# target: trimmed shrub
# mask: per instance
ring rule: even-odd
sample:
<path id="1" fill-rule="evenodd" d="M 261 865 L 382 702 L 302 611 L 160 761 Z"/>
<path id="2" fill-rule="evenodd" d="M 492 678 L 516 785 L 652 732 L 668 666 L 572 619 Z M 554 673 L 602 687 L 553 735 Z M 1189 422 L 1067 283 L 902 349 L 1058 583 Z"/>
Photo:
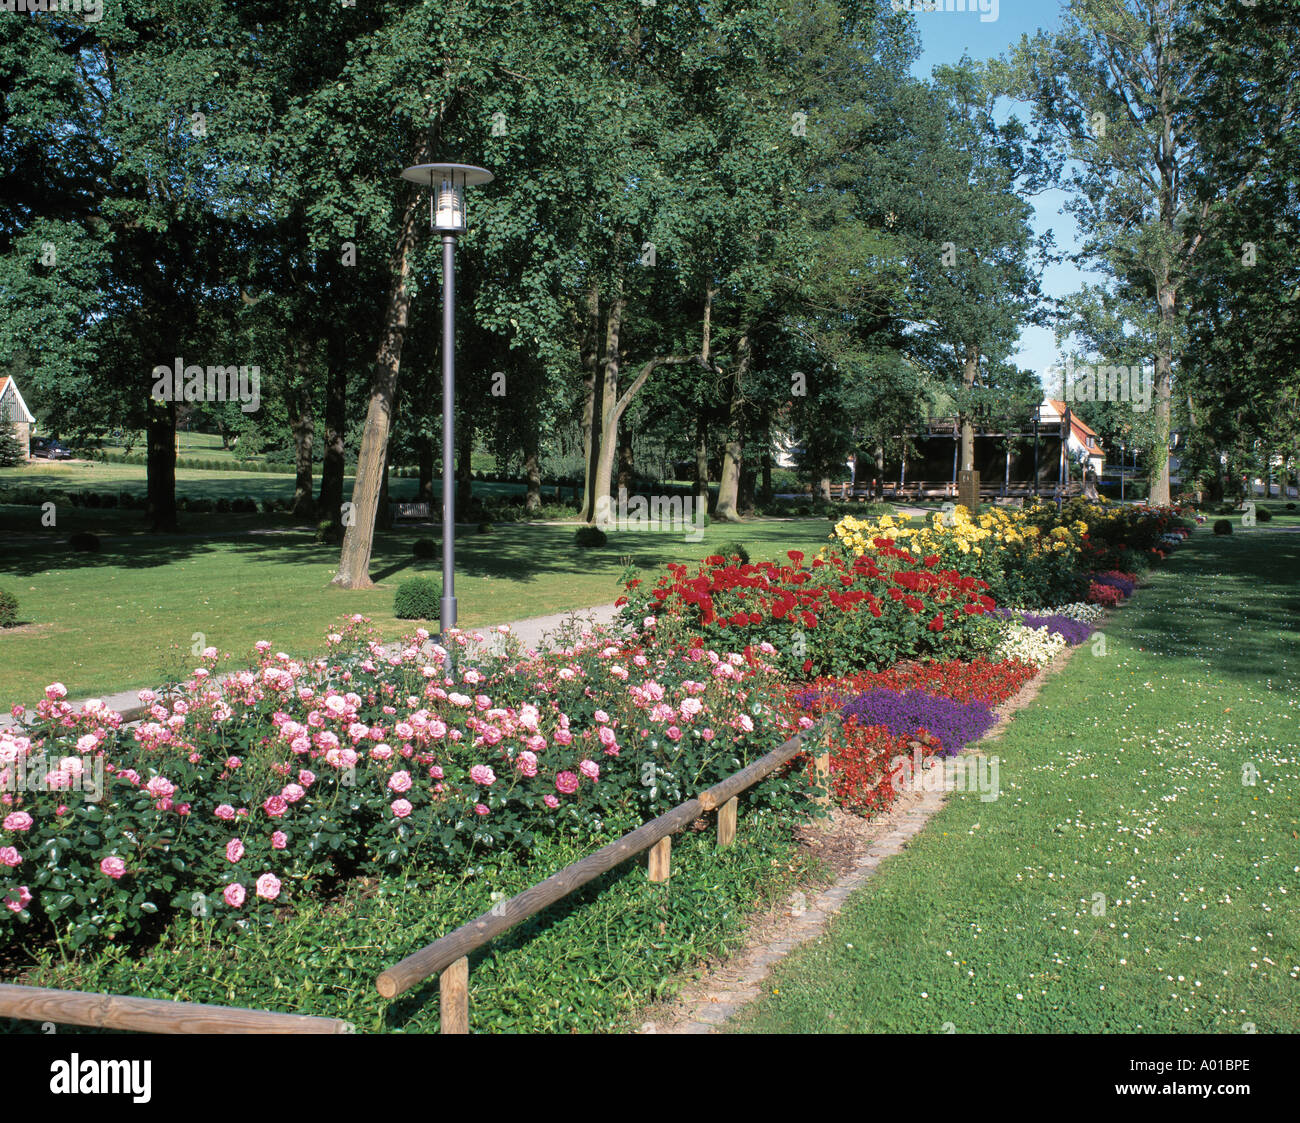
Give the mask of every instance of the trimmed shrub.
<path id="1" fill-rule="evenodd" d="M 606 545 L 608 540 L 604 532 L 594 526 L 583 526 L 578 529 L 575 535 L 575 541 L 578 546 L 583 548 L 602 547 Z"/>
<path id="2" fill-rule="evenodd" d="M 329 519 L 323 519 L 317 524 L 316 539 L 319 543 L 339 545 L 342 540 L 342 527 Z"/>
<path id="3" fill-rule="evenodd" d="M 6 590 L 0 588 L 0 628 L 7 628 L 16 625 L 18 621 L 18 602 L 16 597 Z"/>
<path id="4" fill-rule="evenodd" d="M 477 534 L 489 534 L 493 532 L 493 526 L 491 522 L 485 521 L 479 523 L 477 529 Z"/>
<path id="5" fill-rule="evenodd" d="M 437 620 L 440 615 L 440 603 L 442 591 L 441 581 L 435 578 L 417 577 L 406 581 L 399 585 L 395 596 L 394 611 L 395 616 L 400 619 L 425 620 Z"/>
<path id="6" fill-rule="evenodd" d="M 71 534 L 69 541 L 70 548 L 78 552 L 100 552 L 100 539 L 94 533 L 82 531 Z"/>
<path id="7" fill-rule="evenodd" d="M 1273 516 L 1270 510 L 1266 508 L 1261 507 L 1256 510 L 1256 517 L 1258 522 L 1270 522 Z"/>
<path id="8" fill-rule="evenodd" d="M 1231 522 L 1227 519 L 1218 519 L 1213 526 L 1213 533 L 1220 536 L 1232 534 L 1232 527 Z"/>
<path id="9" fill-rule="evenodd" d="M 750 564 L 750 556 L 744 544 L 738 541 L 730 541 L 719 546 L 717 553 L 727 558 L 738 557 L 742 565 Z"/>
<path id="10" fill-rule="evenodd" d="M 1295 510 L 1297 506 L 1295 502 L 1290 502 L 1290 501 L 1285 504 L 1285 509 L 1289 511 Z"/>
<path id="11" fill-rule="evenodd" d="M 439 557 L 439 543 L 430 537 L 423 537 L 415 541 L 412 546 L 413 556 L 420 559 L 433 559 Z"/>

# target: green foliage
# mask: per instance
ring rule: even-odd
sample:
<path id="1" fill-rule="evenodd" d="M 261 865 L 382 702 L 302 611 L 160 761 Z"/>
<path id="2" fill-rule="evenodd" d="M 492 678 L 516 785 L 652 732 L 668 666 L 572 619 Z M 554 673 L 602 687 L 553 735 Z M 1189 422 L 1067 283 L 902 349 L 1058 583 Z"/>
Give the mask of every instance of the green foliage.
<path id="1" fill-rule="evenodd" d="M 716 552 L 727 559 L 738 558 L 741 564 L 748 564 L 750 560 L 750 554 L 744 543 L 734 540 L 719 544 Z"/>
<path id="2" fill-rule="evenodd" d="M 26 463 L 26 455 L 21 442 L 18 437 L 14 424 L 0 417 L 0 468 L 16 467 Z"/>
<path id="3" fill-rule="evenodd" d="M 438 557 L 440 552 L 440 545 L 435 539 L 428 537 L 423 537 L 416 540 L 412 545 L 412 553 L 414 557 L 422 559 L 433 559 Z"/>
<path id="4" fill-rule="evenodd" d="M 1231 522 L 1227 519 L 1217 519 L 1213 525 L 1213 533 L 1218 536 L 1231 535 L 1233 531 Z"/>
<path id="5" fill-rule="evenodd" d="M 401 583 L 396 592 L 394 602 L 394 614 L 398 619 L 415 620 L 439 620 L 441 608 L 442 584 L 440 578 L 422 577 L 415 577 Z"/>
<path id="6" fill-rule="evenodd" d="M 606 535 L 600 528 L 593 526 L 581 526 L 575 533 L 575 543 L 582 548 L 594 548 L 606 546 L 608 539 Z"/>
<path id="7" fill-rule="evenodd" d="M 18 621 L 18 602 L 16 596 L 6 589 L 0 589 L 0 627 L 6 628 L 14 626 Z"/>
<path id="8" fill-rule="evenodd" d="M 69 539 L 69 547 L 76 552 L 87 552 L 94 553 L 99 552 L 101 544 L 98 536 L 92 532 L 80 531 L 71 535 Z"/>

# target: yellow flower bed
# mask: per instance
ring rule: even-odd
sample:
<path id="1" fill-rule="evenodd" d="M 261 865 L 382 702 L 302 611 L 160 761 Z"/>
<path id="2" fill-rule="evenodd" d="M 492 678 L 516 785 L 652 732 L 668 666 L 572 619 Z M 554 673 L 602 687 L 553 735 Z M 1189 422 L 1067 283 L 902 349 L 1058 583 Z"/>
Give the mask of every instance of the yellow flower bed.
<path id="1" fill-rule="evenodd" d="M 960 555 L 982 557 L 987 552 L 994 554 L 1009 552 L 1028 557 L 1077 551 L 1088 525 L 1080 518 L 1046 532 L 1029 522 L 1024 512 L 1019 510 L 995 509 L 975 517 L 962 505 L 949 512 L 935 512 L 928 521 L 920 518 L 915 524 L 906 516 L 883 516 L 875 520 L 864 520 L 849 516 L 838 521 L 830 538 L 854 557 L 872 549 L 874 540 L 884 538 L 918 556 L 937 554 L 947 561 L 954 561 Z"/>

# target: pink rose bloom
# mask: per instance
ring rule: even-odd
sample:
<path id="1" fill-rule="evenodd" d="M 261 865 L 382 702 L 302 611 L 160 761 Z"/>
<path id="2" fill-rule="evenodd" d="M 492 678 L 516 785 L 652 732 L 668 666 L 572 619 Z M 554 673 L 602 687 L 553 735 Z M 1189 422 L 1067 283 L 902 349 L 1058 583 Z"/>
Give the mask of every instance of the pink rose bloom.
<path id="1" fill-rule="evenodd" d="M 222 820 L 228 821 L 235 818 L 235 810 L 230 804 L 222 804 L 217 807 L 214 813 L 216 817 Z"/>
<path id="2" fill-rule="evenodd" d="M 237 839 L 231 839 L 226 846 L 226 859 L 232 863 L 236 863 L 240 861 L 245 852 L 245 847 L 241 840 Z"/>
<path id="3" fill-rule="evenodd" d="M 469 776 L 472 782 L 480 786 L 491 786 L 495 781 L 496 777 L 493 771 L 490 767 L 483 765 L 476 765 L 470 768 Z"/>
<path id="4" fill-rule="evenodd" d="M 13 847 L 0 848 L 0 864 L 10 867 L 15 867 L 19 865 L 22 860 L 18 851 Z"/>
<path id="5" fill-rule="evenodd" d="M 273 849 L 282 850 L 286 848 L 288 842 L 287 835 L 281 831 L 275 831 L 271 837 L 271 842 Z"/>
<path id="6" fill-rule="evenodd" d="M 11 831 L 24 832 L 30 829 L 34 822 L 30 814 L 22 811 L 16 811 L 8 815 L 3 822 L 3 829 Z"/>
<path id="7" fill-rule="evenodd" d="M 126 871 L 126 866 L 124 860 L 119 857 L 113 856 L 102 858 L 100 865 L 101 872 L 110 878 L 115 880 L 121 878 Z"/>
<path id="8" fill-rule="evenodd" d="M 594 712 L 594 719 L 599 723 L 608 723 L 610 720 L 609 715 L 604 711 L 599 709 Z"/>
<path id="9" fill-rule="evenodd" d="M 404 818 L 410 815 L 413 809 L 412 805 L 407 799 L 396 799 L 389 805 L 394 815 L 398 818 Z"/>
<path id="10" fill-rule="evenodd" d="M 370 752 L 371 759 L 383 761 L 392 758 L 393 752 L 390 745 L 384 744 L 375 746 Z"/>
<path id="11" fill-rule="evenodd" d="M 689 697 L 683 700 L 680 708 L 682 715 L 688 719 L 697 715 L 703 710 L 703 704 L 700 699 L 693 697 Z"/>
<path id="12" fill-rule="evenodd" d="M 593 781 L 598 780 L 600 771 L 598 765 L 594 762 L 590 760 L 582 760 L 579 765 L 579 770 L 584 776 Z"/>
<path id="13" fill-rule="evenodd" d="M 681 739 L 682 734 L 680 729 L 677 725 L 672 725 L 665 731 L 667 737 L 675 742 Z"/>
<path id="14" fill-rule="evenodd" d="M 281 881 L 268 871 L 258 878 L 256 884 L 256 895 L 268 901 L 273 901 L 279 896 L 281 889 Z"/>
<path id="15" fill-rule="evenodd" d="M 408 791 L 412 785 L 412 781 L 408 772 L 404 771 L 398 771 L 393 774 L 388 783 L 388 786 L 392 791 L 400 793 Z"/>
<path id="16" fill-rule="evenodd" d="M 244 902 L 246 897 L 246 892 L 242 884 L 236 882 L 231 884 L 226 887 L 223 893 L 223 897 L 227 905 L 233 908 L 240 908 Z"/>
<path id="17" fill-rule="evenodd" d="M 563 746 L 571 743 L 573 739 L 572 733 L 565 729 L 561 729 L 556 731 L 553 738 L 556 743 Z"/>
<path id="18" fill-rule="evenodd" d="M 489 812 L 489 808 L 485 805 L 481 803 L 475 805 L 475 813 L 481 816 L 486 816 Z"/>
<path id="19" fill-rule="evenodd" d="M 225 763 L 227 769 L 236 770 L 242 766 L 242 760 L 236 756 L 230 756 Z"/>
<path id="20" fill-rule="evenodd" d="M 429 776 L 436 780 L 440 780 L 444 778 L 444 774 L 443 770 L 440 766 L 434 765 L 429 768 Z"/>
<path id="21" fill-rule="evenodd" d="M 315 782 L 316 778 L 315 774 L 308 770 L 301 770 L 298 774 L 298 781 L 304 789 L 309 787 Z"/>
<path id="22" fill-rule="evenodd" d="M 273 817 L 279 817 L 287 810 L 288 804 L 284 797 L 280 795 L 275 795 L 268 798 L 263 805 L 263 809 L 268 816 Z"/>
<path id="23" fill-rule="evenodd" d="M 752 718 L 747 714 L 741 714 L 739 718 L 739 725 L 746 733 L 753 732 L 754 728 L 754 724 Z"/>
<path id="24" fill-rule="evenodd" d="M 557 790 L 565 794 L 572 794 L 577 790 L 580 782 L 578 776 L 572 772 L 565 771 L 558 774 L 556 778 L 555 785 Z"/>
<path id="25" fill-rule="evenodd" d="M 598 738 L 603 745 L 608 746 L 615 744 L 617 738 L 614 730 L 607 726 L 601 726 L 598 731 Z"/>
<path id="26" fill-rule="evenodd" d="M 543 801 L 547 807 L 554 809 L 559 806 L 559 801 L 553 794 L 548 794 L 543 797 Z"/>
<path id="27" fill-rule="evenodd" d="M 47 686 L 44 692 L 48 700 L 55 701 L 65 698 L 67 694 L 66 687 L 61 683 L 56 682 Z"/>
<path id="28" fill-rule="evenodd" d="M 19 886 L 14 890 L 10 890 L 6 895 L 4 903 L 9 910 L 15 913 L 20 913 L 33 898 L 27 886 Z"/>
<path id="29" fill-rule="evenodd" d="M 707 727 L 701 730 L 701 735 L 702 739 L 708 742 L 714 739 L 715 733 L 712 728 Z"/>
<path id="30" fill-rule="evenodd" d="M 171 796 L 175 790 L 175 786 L 165 778 L 160 776 L 156 776 L 151 778 L 145 786 L 150 795 L 157 799 L 162 799 Z"/>
<path id="31" fill-rule="evenodd" d="M 296 783 L 291 783 L 282 788 L 281 797 L 287 802 L 291 804 L 297 802 L 303 798 L 306 790 Z"/>
<path id="32" fill-rule="evenodd" d="M 489 745 L 497 745 L 502 739 L 502 733 L 496 726 L 488 726 L 482 733 L 484 741 Z"/>
<path id="33" fill-rule="evenodd" d="M 527 777 L 532 777 L 536 775 L 538 770 L 538 764 L 536 755 L 532 752 L 526 750 L 519 753 L 515 763 L 516 769 L 523 775 Z"/>

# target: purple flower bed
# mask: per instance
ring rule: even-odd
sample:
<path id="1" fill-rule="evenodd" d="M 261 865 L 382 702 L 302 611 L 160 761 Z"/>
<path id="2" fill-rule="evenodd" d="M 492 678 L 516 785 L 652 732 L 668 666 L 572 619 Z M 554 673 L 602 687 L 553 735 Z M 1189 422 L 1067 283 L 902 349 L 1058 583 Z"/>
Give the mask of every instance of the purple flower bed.
<path id="1" fill-rule="evenodd" d="M 1025 613 L 1022 617 L 1023 624 L 1031 629 L 1048 628 L 1049 634 L 1061 635 L 1071 647 L 1084 642 L 1095 630 L 1092 624 L 1059 615 L 1039 615 Z"/>
<path id="2" fill-rule="evenodd" d="M 911 734 L 923 729 L 939 739 L 943 755 L 955 755 L 967 744 L 980 738 L 996 722 L 996 716 L 988 706 L 978 700 L 964 703 L 938 697 L 913 689 L 901 693 L 883 688 L 869 691 L 847 702 L 842 709 L 842 717 L 856 717 L 861 724 L 886 726 L 894 736 Z"/>

